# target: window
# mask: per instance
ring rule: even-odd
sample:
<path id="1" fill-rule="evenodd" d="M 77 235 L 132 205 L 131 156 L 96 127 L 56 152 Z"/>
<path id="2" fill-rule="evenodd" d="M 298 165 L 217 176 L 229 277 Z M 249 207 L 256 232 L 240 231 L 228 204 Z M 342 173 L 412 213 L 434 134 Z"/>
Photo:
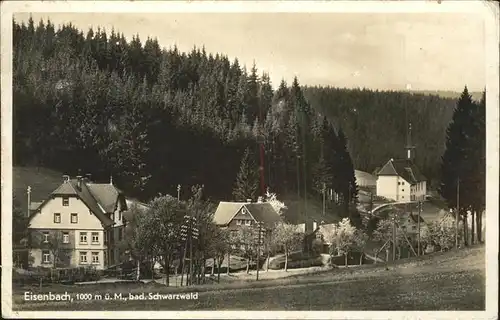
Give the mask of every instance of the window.
<path id="1" fill-rule="evenodd" d="M 46 250 L 42 251 L 42 263 L 50 263 L 50 251 Z"/>
<path id="2" fill-rule="evenodd" d="M 80 254 L 80 264 L 84 264 L 87 263 L 87 252 L 85 251 L 81 251 Z"/>
<path id="3" fill-rule="evenodd" d="M 87 243 L 87 232 L 80 232 L 80 243 Z"/>
<path id="4" fill-rule="evenodd" d="M 242 220 L 236 220 L 236 225 L 241 225 L 242 224 Z"/>
<path id="5" fill-rule="evenodd" d="M 67 243 L 65 244 L 69 243 L 69 233 L 67 232 L 63 232 L 63 243 Z"/>
<path id="6" fill-rule="evenodd" d="M 402 192 L 404 192 L 404 189 L 402 189 Z"/>
<path id="7" fill-rule="evenodd" d="M 95 244 L 97 243 L 98 245 L 99 241 L 99 233 L 97 232 L 92 232 L 92 243 Z"/>
<path id="8" fill-rule="evenodd" d="M 250 226 L 251 224 L 251 220 L 246 220 L 245 223 L 246 226 Z"/>
<path id="9" fill-rule="evenodd" d="M 63 197 L 62 200 L 62 205 L 65 206 L 69 206 L 69 197 Z"/>
<path id="10" fill-rule="evenodd" d="M 61 214 L 59 213 L 54 213 L 54 223 L 61 223 Z"/>
<path id="11" fill-rule="evenodd" d="M 99 264 L 99 252 L 92 252 L 92 263 L 95 264 Z"/>
<path id="12" fill-rule="evenodd" d="M 246 210 L 243 208 L 241 212 L 242 214 L 246 214 Z"/>
<path id="13" fill-rule="evenodd" d="M 74 223 L 78 223 L 78 214 L 76 213 L 71 213 L 71 223 L 76 224 Z"/>
<path id="14" fill-rule="evenodd" d="M 114 215 L 112 212 L 110 215 L 110 219 L 114 221 Z"/>
<path id="15" fill-rule="evenodd" d="M 118 214 L 118 221 L 121 221 L 122 219 L 122 214 L 121 210 Z"/>
<path id="16" fill-rule="evenodd" d="M 400 198 L 404 199 L 404 196 L 403 196 Z"/>
<path id="17" fill-rule="evenodd" d="M 49 232 L 43 232 L 43 241 L 44 243 L 48 243 L 49 241 Z"/>
<path id="18" fill-rule="evenodd" d="M 401 185 L 401 182 L 398 182 L 398 185 Z"/>
<path id="19" fill-rule="evenodd" d="M 412 230 L 416 230 L 417 227 L 416 226 L 412 226 Z"/>
<path id="20" fill-rule="evenodd" d="M 123 232 L 122 228 L 119 228 L 118 231 L 118 239 L 119 241 L 122 240 L 122 230 Z"/>

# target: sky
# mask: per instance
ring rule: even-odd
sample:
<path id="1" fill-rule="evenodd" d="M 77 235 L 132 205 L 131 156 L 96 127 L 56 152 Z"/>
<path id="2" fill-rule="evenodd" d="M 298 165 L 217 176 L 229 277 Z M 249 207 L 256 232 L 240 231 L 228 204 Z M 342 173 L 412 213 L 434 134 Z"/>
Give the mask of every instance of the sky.
<path id="1" fill-rule="evenodd" d="M 70 22 L 86 33 L 90 27 L 122 32 L 129 40 L 136 33 L 144 41 L 148 37 L 157 38 L 161 46 L 169 48 L 175 44 L 182 51 L 189 51 L 195 46 L 200 47 L 204 45 L 207 52 L 226 54 L 231 60 L 236 58 L 249 69 L 255 60 L 259 72 L 268 72 L 275 88 L 283 78 L 289 85 L 296 75 L 301 85 L 314 85 L 385 90 L 447 90 L 461 92 L 466 84 L 470 91 L 483 91 L 486 82 L 483 17 L 475 14 L 449 13 L 256 13 L 195 13 L 15 13 L 14 18 L 18 21 L 27 21 L 31 14 L 36 23 L 41 19 L 49 19 L 56 25 Z"/>

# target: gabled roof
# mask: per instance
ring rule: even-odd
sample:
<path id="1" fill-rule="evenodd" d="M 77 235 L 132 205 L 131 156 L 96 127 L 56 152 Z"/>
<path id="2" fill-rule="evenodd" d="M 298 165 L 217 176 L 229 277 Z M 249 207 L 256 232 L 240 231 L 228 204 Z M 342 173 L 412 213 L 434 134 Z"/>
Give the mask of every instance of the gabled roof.
<path id="1" fill-rule="evenodd" d="M 121 192 L 115 187 L 111 184 L 102 184 L 88 183 L 87 186 L 91 194 L 104 209 L 107 213 L 114 212 L 116 209 L 118 198 Z"/>
<path id="2" fill-rule="evenodd" d="M 64 182 L 55 190 L 51 193 L 51 197 L 39 205 L 35 210 L 38 211 L 52 198 L 56 196 L 74 196 L 79 198 L 100 221 L 106 227 L 114 224 L 113 220 L 111 220 L 105 213 L 114 211 L 115 210 L 107 211 L 104 207 L 110 207 L 111 199 L 109 196 L 111 192 L 107 188 L 105 193 L 101 194 L 99 188 L 95 188 L 93 194 L 91 191 L 86 181 L 82 180 L 81 187 L 79 189 L 77 179 L 72 179 Z M 107 202 L 100 203 L 100 199 L 103 199 Z M 115 205 L 116 203 L 116 197 L 115 199 Z"/>
<path id="3" fill-rule="evenodd" d="M 281 218 L 278 214 L 274 209 L 270 203 L 265 202 L 259 203 L 237 202 L 220 202 L 214 215 L 214 222 L 218 225 L 227 225 L 244 206 L 256 221 L 263 222 L 265 227 L 271 227 L 274 223 L 278 222 Z"/>
<path id="4" fill-rule="evenodd" d="M 401 159 L 393 160 L 395 159 L 391 159 L 378 171 L 377 176 L 399 176 L 401 177 L 410 183 L 413 184 L 424 181 L 426 181 L 426 179 L 420 172 L 418 168 L 411 160 Z"/>
<path id="5" fill-rule="evenodd" d="M 244 202 L 220 202 L 218 206 L 214 215 L 214 222 L 218 225 L 227 225 L 237 213 L 246 203 Z"/>
<path id="6" fill-rule="evenodd" d="M 30 211 L 38 210 L 37 209 L 44 203 L 42 202 L 36 202 L 34 201 L 30 203 L 30 209 L 29 207 Z"/>
<path id="7" fill-rule="evenodd" d="M 277 213 L 270 203 L 265 202 L 261 203 L 250 203 L 244 205 L 255 219 L 260 222 L 263 222 L 265 227 L 271 227 L 281 219 L 281 218 Z"/>

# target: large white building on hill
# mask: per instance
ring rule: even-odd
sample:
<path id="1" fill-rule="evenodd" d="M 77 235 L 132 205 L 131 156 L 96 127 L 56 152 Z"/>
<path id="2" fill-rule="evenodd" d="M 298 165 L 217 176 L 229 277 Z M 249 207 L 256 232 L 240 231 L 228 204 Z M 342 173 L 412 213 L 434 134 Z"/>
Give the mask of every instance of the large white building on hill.
<path id="1" fill-rule="evenodd" d="M 417 166 L 413 163 L 414 153 L 414 148 L 411 144 L 411 123 L 409 129 L 408 140 L 406 149 L 407 151 L 407 155 L 406 159 L 390 159 L 377 173 L 376 190 L 377 196 L 383 197 L 398 202 L 424 201 L 427 191 L 427 184 L 426 179 L 421 173 Z"/>

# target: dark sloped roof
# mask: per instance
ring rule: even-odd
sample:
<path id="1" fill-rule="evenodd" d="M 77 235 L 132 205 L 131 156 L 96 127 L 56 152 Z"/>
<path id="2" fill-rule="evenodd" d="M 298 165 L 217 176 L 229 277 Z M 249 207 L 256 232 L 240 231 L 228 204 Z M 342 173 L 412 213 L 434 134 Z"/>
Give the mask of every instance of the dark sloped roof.
<path id="1" fill-rule="evenodd" d="M 81 199 L 90 210 L 94 214 L 95 214 L 104 226 L 109 226 L 115 223 L 105 214 L 105 209 L 97 200 L 89 189 L 84 180 L 81 184 L 81 188 L 82 189 L 78 188 L 78 183 L 77 179 L 72 179 L 68 181 L 63 183 L 55 190 L 52 193 L 53 196 L 64 195 L 72 195 L 76 196 Z M 104 195 L 103 198 L 107 198 Z"/>
<path id="2" fill-rule="evenodd" d="M 260 222 L 263 222 L 265 227 L 271 227 L 281 219 L 281 218 L 274 209 L 270 203 L 265 202 L 261 203 L 250 203 L 244 205 L 255 219 Z"/>
<path id="3" fill-rule="evenodd" d="M 52 192 L 53 195 L 77 195 L 78 193 L 75 188 L 75 185 L 69 181 L 66 183 L 62 183 L 57 189 Z"/>
<path id="4" fill-rule="evenodd" d="M 214 215 L 214 222 L 218 225 L 227 225 L 236 214 L 246 203 L 242 202 L 220 202 L 218 206 Z"/>
<path id="5" fill-rule="evenodd" d="M 417 166 L 413 162 L 409 160 L 403 159 L 399 159 L 395 160 L 391 158 L 382 168 L 377 174 L 378 176 L 385 175 L 394 176 L 392 175 L 397 175 L 401 177 L 407 181 L 412 184 L 419 182 L 425 181 L 426 179 L 421 173 Z"/>
<path id="6" fill-rule="evenodd" d="M 116 206 L 120 192 L 114 185 L 110 184 L 102 184 L 88 183 L 87 186 L 90 192 L 93 196 L 104 209 L 108 213 L 116 211 Z"/>
<path id="7" fill-rule="evenodd" d="M 259 203 L 237 202 L 220 202 L 218 207 L 214 215 L 214 222 L 218 225 L 227 225 L 241 209 L 243 206 L 247 209 L 255 220 L 259 222 L 263 222 L 265 227 L 270 227 L 281 219 L 270 203 L 265 202 Z"/>

